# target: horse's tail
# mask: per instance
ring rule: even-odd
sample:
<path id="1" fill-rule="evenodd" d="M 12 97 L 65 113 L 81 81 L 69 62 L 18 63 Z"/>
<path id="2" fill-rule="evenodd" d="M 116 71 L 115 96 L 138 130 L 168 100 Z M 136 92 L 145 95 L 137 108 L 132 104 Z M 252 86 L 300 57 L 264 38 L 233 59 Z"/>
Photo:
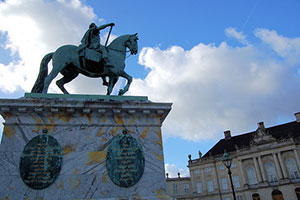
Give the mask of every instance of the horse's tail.
<path id="1" fill-rule="evenodd" d="M 44 87 L 44 83 L 46 76 L 47 78 L 48 72 L 48 64 L 52 58 L 54 53 L 50 53 L 46 55 L 45 55 L 42 60 L 40 66 L 40 70 L 36 81 L 31 91 L 31 93 L 42 93 L 42 91 Z"/>

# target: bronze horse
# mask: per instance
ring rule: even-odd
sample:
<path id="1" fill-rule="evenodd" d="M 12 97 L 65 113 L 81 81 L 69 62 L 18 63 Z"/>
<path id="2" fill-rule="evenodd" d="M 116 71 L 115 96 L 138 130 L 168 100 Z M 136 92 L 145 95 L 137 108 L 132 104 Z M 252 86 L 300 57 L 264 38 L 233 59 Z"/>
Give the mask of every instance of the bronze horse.
<path id="1" fill-rule="evenodd" d="M 107 46 L 108 56 L 108 60 L 105 65 L 101 60 L 99 63 L 97 63 L 91 61 L 86 63 L 87 68 L 82 68 L 80 63 L 80 59 L 78 53 L 78 47 L 73 45 L 65 45 L 59 48 L 54 52 L 45 55 L 41 62 L 38 77 L 32 89 L 31 93 L 47 93 L 50 84 L 53 79 L 60 73 L 64 76 L 60 80 L 56 81 L 57 86 L 61 89 L 64 94 L 68 94 L 67 90 L 66 90 L 63 85 L 71 81 L 79 75 L 79 73 L 89 77 L 96 78 L 100 77 L 104 80 L 108 77 L 109 79 L 107 91 L 107 95 L 110 95 L 119 77 L 127 78 L 127 82 L 123 89 L 119 89 L 119 95 L 122 95 L 127 92 L 129 88 L 133 78 L 124 71 L 127 48 L 130 50 L 131 54 L 137 54 L 138 48 L 137 40 L 138 40 L 137 34 L 133 34 L 131 35 L 124 35 L 120 36 L 114 40 Z M 52 58 L 53 68 L 48 76 L 48 64 Z"/>

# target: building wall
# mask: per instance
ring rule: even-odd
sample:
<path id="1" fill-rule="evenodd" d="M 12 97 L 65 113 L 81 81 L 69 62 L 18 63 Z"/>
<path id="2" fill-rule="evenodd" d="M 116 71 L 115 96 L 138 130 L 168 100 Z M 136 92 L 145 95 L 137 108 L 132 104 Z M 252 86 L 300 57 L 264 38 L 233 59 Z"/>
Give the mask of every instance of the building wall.
<path id="1" fill-rule="evenodd" d="M 191 188 L 192 190 L 191 184 L 190 177 L 185 177 L 181 178 L 179 177 L 177 178 L 167 178 L 167 182 L 170 184 L 167 184 L 167 194 L 175 199 L 177 198 L 181 198 L 188 199 L 191 195 Z"/>
<path id="2" fill-rule="evenodd" d="M 263 136 L 248 147 L 239 149 L 229 153 L 233 159 L 233 165 L 231 169 L 232 175 L 236 181 L 240 183 L 234 187 L 237 200 L 253 200 L 252 195 L 256 193 L 259 194 L 261 200 L 272 200 L 272 192 L 278 190 L 282 193 L 284 200 L 290 200 L 297 199 L 295 189 L 300 187 L 300 161 L 299 152 L 300 148 L 298 140 L 294 138 L 290 138 L 282 140 L 275 140 L 269 136 L 264 142 Z M 196 159 L 190 159 L 188 165 L 190 172 L 190 195 L 179 193 L 175 196 L 170 193 L 167 194 L 178 199 L 209 200 L 231 200 L 233 199 L 230 181 L 227 168 L 223 167 L 222 158 L 222 154 L 218 155 L 208 156 Z M 289 167 L 286 162 L 292 159 L 294 164 L 294 175 L 292 178 L 289 173 Z M 167 179 L 167 188 L 176 181 L 179 186 L 180 180 Z M 249 167 L 253 169 L 253 173 L 256 177 L 258 183 L 255 183 L 255 178 L 251 178 L 248 174 L 252 171 Z M 213 191 L 209 187 L 209 181 L 213 181 Z M 187 184 L 186 180 L 181 183 Z M 198 184 L 201 183 L 201 188 Z"/>

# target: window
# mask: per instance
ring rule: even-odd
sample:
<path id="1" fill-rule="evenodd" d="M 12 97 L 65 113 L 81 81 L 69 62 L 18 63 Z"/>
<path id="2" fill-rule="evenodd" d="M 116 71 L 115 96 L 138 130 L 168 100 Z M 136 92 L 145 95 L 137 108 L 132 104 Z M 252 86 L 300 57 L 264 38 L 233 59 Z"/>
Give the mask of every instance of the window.
<path id="1" fill-rule="evenodd" d="M 173 192 L 174 194 L 178 194 L 178 191 L 177 184 L 173 184 Z"/>
<path id="2" fill-rule="evenodd" d="M 260 198 L 259 194 L 255 193 L 252 195 L 252 200 L 260 200 Z"/>
<path id="3" fill-rule="evenodd" d="M 290 158 L 286 160 L 286 164 L 290 178 L 291 179 L 298 179 L 300 178 L 299 175 L 299 171 L 298 171 L 296 163 L 294 159 L 292 158 Z"/>
<path id="4" fill-rule="evenodd" d="M 233 162 L 232 161 L 231 168 L 236 168 L 236 164 L 237 163 Z"/>
<path id="5" fill-rule="evenodd" d="M 282 193 L 280 190 L 274 190 L 272 193 L 272 199 L 275 200 L 284 200 Z"/>
<path id="6" fill-rule="evenodd" d="M 197 193 L 202 193 L 203 191 L 202 182 L 198 182 L 196 183 L 197 189 Z"/>
<path id="7" fill-rule="evenodd" d="M 185 194 L 189 194 L 189 184 L 184 184 L 184 192 Z"/>
<path id="8" fill-rule="evenodd" d="M 197 169 L 195 170 L 194 171 L 195 176 L 196 175 L 200 175 L 200 171 L 201 170 Z"/>
<path id="9" fill-rule="evenodd" d="M 212 180 L 208 180 L 207 183 L 207 188 L 208 192 L 213 192 L 214 191 L 214 187 L 213 182 Z"/>
<path id="10" fill-rule="evenodd" d="M 211 172 L 211 167 L 207 167 L 205 168 L 204 169 L 205 173 Z"/>
<path id="11" fill-rule="evenodd" d="M 265 164 L 265 168 L 267 173 L 268 179 L 268 180 L 270 183 L 274 183 L 278 182 L 278 180 L 276 170 L 274 164 L 270 162 L 269 162 Z"/>
<path id="12" fill-rule="evenodd" d="M 234 187 L 239 188 L 240 186 L 239 176 L 233 176 L 232 179 L 233 179 L 233 183 Z"/>
<path id="13" fill-rule="evenodd" d="M 225 197 L 224 200 L 231 200 L 230 197 Z"/>
<path id="14" fill-rule="evenodd" d="M 243 196 L 238 195 L 237 198 L 237 200 L 243 200 L 242 197 Z"/>
<path id="15" fill-rule="evenodd" d="M 247 173 L 249 184 L 249 185 L 253 185 L 258 183 L 254 167 L 252 166 L 248 166 L 247 169 Z"/>
<path id="16" fill-rule="evenodd" d="M 224 170 L 224 168 L 225 170 L 224 165 L 219 165 L 219 170 Z"/>
<path id="17" fill-rule="evenodd" d="M 224 190 L 228 190 L 227 178 L 226 180 L 226 178 L 222 178 L 221 181 L 223 191 Z"/>
<path id="18" fill-rule="evenodd" d="M 295 191 L 297 198 L 297 200 L 300 200 L 300 188 L 296 188 Z"/>

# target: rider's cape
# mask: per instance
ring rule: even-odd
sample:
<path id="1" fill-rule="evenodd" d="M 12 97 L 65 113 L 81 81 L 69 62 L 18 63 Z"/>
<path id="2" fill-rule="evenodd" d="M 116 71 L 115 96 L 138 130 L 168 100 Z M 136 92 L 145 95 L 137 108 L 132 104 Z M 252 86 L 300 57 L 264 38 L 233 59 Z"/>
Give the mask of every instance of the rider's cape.
<path id="1" fill-rule="evenodd" d="M 90 60 L 96 62 L 100 62 L 101 58 L 101 54 L 98 52 L 92 49 L 87 48 L 86 47 L 84 51 L 85 57 L 84 55 L 85 59 Z"/>
<path id="2" fill-rule="evenodd" d="M 92 37 L 94 33 L 93 32 L 97 31 L 96 34 L 99 34 L 99 30 L 98 32 L 97 29 L 91 28 L 89 28 L 87 32 L 84 35 L 81 41 L 82 45 L 79 46 L 79 55 L 84 57 L 86 60 L 90 60 L 96 62 L 100 62 L 102 55 L 97 51 L 94 49 L 98 49 L 97 44 L 96 47 L 92 45 L 93 46 L 90 46 L 91 41 L 91 37 Z M 94 37 L 99 37 L 98 35 Z M 99 42 L 100 44 L 100 41 Z"/>

